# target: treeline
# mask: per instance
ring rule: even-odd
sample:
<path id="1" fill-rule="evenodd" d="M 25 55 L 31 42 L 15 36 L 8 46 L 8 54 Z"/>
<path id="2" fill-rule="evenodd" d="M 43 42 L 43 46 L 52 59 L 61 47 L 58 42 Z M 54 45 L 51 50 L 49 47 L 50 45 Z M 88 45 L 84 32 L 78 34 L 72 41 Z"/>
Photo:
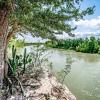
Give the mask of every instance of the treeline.
<path id="1" fill-rule="evenodd" d="M 100 55 L 100 39 L 96 39 L 95 37 L 92 37 L 83 39 L 81 38 L 77 39 L 73 39 L 59 40 L 54 40 L 47 42 L 46 43 L 47 46 L 55 48 L 66 49 L 74 50 L 78 52 L 89 53 L 99 53 Z"/>

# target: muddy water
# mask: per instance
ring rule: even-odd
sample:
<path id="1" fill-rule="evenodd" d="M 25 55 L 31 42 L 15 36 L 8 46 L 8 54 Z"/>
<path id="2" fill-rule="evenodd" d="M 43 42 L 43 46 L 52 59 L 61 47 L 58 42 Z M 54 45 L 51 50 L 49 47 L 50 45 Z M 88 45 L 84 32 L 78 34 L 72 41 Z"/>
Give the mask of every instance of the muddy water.
<path id="1" fill-rule="evenodd" d="M 77 98 L 77 100 L 100 100 L 100 55 L 94 54 L 90 54 L 82 53 L 71 51 L 60 50 L 54 49 L 51 54 L 50 61 L 52 61 L 53 65 L 53 72 L 57 73 L 59 71 L 63 69 L 67 63 L 71 65 L 71 70 L 69 74 L 66 78 L 64 83 L 65 83 L 72 92 Z"/>

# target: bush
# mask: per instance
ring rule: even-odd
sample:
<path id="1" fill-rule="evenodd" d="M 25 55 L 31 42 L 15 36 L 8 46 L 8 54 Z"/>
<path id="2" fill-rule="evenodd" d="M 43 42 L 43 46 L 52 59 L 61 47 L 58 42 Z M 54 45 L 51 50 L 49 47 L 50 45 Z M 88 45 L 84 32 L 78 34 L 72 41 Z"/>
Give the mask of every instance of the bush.
<path id="1" fill-rule="evenodd" d="M 100 45 L 100 39 L 96 40 L 95 37 L 89 37 L 91 38 L 81 39 L 83 38 L 79 39 L 72 39 L 60 40 L 56 40 L 55 45 L 56 46 L 52 46 L 56 48 L 67 49 L 74 50 L 78 52 L 91 53 L 98 53 L 98 52 Z"/>

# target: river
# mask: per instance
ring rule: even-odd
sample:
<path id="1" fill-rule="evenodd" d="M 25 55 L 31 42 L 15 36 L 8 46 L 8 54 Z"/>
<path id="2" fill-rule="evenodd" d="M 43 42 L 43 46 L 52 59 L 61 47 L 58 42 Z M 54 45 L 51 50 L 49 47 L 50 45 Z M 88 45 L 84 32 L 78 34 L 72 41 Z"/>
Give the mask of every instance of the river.
<path id="1" fill-rule="evenodd" d="M 100 55 L 96 54 L 91 54 L 83 53 L 72 51 L 64 50 L 54 49 L 50 49 L 50 52 L 49 61 L 52 62 L 53 69 L 52 69 L 55 74 L 57 75 L 57 73 L 63 69 L 64 69 L 65 65 L 69 64 L 71 65 L 71 69 L 70 73 L 66 76 L 64 83 L 69 89 L 77 98 L 77 100 L 100 100 Z M 28 51 L 30 51 L 30 49 L 31 48 L 27 47 Z"/>
<path id="2" fill-rule="evenodd" d="M 74 51 L 60 50 L 54 49 L 51 54 L 50 61 L 52 61 L 53 65 L 53 72 L 57 73 L 58 72 L 64 68 L 67 63 L 70 63 L 71 65 L 71 70 L 67 77 L 66 76 L 65 80 L 64 84 L 66 84 L 70 90 L 77 98 L 77 100 L 100 100 L 100 55 L 96 54 L 91 54 L 75 52 Z"/>

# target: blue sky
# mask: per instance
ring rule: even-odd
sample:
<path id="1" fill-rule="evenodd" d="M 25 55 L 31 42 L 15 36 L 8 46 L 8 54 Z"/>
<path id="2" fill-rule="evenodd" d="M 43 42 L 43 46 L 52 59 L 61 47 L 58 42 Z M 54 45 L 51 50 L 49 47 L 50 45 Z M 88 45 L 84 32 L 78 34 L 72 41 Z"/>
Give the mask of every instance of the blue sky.
<path id="1" fill-rule="evenodd" d="M 95 34 L 96 33 L 100 33 L 100 0 L 83 0 L 81 8 L 84 9 L 90 6 L 94 6 L 95 5 L 96 6 L 94 14 L 92 15 L 86 16 L 84 19 L 86 20 L 82 20 L 75 22 L 74 20 L 73 23 L 75 25 L 77 25 L 77 29 L 72 33 L 79 34 L 83 34 L 87 33 L 91 34 L 91 33 Z"/>

